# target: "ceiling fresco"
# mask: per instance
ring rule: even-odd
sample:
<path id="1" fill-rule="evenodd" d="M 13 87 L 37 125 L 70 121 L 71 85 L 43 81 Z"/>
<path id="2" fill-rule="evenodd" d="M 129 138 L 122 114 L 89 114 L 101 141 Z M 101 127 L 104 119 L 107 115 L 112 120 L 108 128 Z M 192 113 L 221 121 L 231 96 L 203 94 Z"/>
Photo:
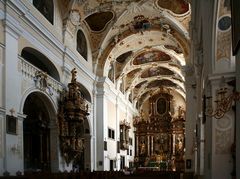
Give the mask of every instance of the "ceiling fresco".
<path id="1" fill-rule="evenodd" d="M 114 87 L 121 91 L 137 108 L 140 108 L 144 101 L 153 93 L 161 87 L 171 91 L 185 99 L 185 84 L 184 74 L 182 70 L 187 63 L 189 63 L 190 58 L 189 43 L 190 45 L 189 29 L 189 25 L 191 14 L 191 6 L 187 1 L 183 0 L 116 0 L 59 0 L 66 5 L 62 13 L 66 20 L 68 15 L 72 17 L 74 24 L 81 24 L 85 35 L 88 36 L 94 67 L 93 71 L 99 77 L 105 76 L 109 78 Z M 73 34 L 78 27 L 76 26 L 74 32 L 73 24 L 69 27 Z"/>
<path id="2" fill-rule="evenodd" d="M 147 52 L 143 52 L 140 56 L 139 54 L 134 60 L 133 63 L 134 65 L 138 65 L 151 62 L 163 61 L 167 61 L 171 60 L 171 57 L 165 53 L 160 51 L 150 51 L 152 52 L 145 51 Z"/>
<path id="3" fill-rule="evenodd" d="M 166 0 L 158 0 L 158 2 L 157 2 L 160 7 L 167 9 L 171 11 L 176 14 L 183 14 L 189 11 L 189 4 L 184 0 L 170 0 L 172 1 Z"/>

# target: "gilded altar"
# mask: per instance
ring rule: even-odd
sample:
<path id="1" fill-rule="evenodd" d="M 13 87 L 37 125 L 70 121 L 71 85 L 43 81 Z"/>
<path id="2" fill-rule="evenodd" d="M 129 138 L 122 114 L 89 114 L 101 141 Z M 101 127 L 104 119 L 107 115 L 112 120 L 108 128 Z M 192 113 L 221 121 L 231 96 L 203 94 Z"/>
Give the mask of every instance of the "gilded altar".
<path id="1" fill-rule="evenodd" d="M 178 107 L 177 115 L 173 115 L 172 113 L 176 113 L 171 109 L 173 96 L 169 93 L 159 93 L 161 94 L 152 95 L 149 99 L 149 107 L 150 107 L 148 116 L 146 119 L 141 111 L 140 115 L 135 117 L 133 124 L 135 128 L 135 165 L 138 167 L 158 167 L 162 170 L 183 170 L 184 168 L 184 154 L 184 147 L 185 143 L 184 134 L 184 115 L 185 113 L 182 107 Z"/>

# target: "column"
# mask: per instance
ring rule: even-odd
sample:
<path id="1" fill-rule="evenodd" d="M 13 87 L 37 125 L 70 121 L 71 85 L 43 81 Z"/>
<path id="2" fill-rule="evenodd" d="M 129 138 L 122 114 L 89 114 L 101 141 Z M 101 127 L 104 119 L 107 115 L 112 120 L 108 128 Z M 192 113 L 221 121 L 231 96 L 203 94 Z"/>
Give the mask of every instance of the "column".
<path id="1" fill-rule="evenodd" d="M 105 97 L 105 93 L 104 88 L 105 78 L 101 78 L 98 82 L 98 85 L 96 97 L 96 140 L 96 154 L 97 154 L 96 158 L 97 166 L 97 170 L 105 170 L 104 167 L 105 167 L 104 162 L 105 160 L 107 163 L 107 154 L 104 153 L 106 153 L 104 150 L 104 142 L 107 138 L 107 131 L 108 133 L 107 126 L 107 111 Z"/>
<path id="2" fill-rule="evenodd" d="M 138 144 L 139 146 L 138 141 L 139 141 L 138 138 L 139 138 L 136 134 L 136 156 L 139 156 L 139 147 Z"/>
<path id="3" fill-rule="evenodd" d="M 84 165 L 85 170 L 89 171 L 91 168 L 91 149 L 90 151 L 91 147 L 91 141 L 90 143 L 91 139 L 91 135 L 89 134 L 85 134 L 84 137 L 85 141 L 84 142 L 84 161 L 85 167 Z"/>
<path id="4" fill-rule="evenodd" d="M 154 136 L 151 136 L 151 155 L 153 155 L 153 142 Z"/>
<path id="5" fill-rule="evenodd" d="M 0 176 L 2 176 L 4 171 L 5 171 L 5 158 L 4 160 L 5 152 L 4 154 L 5 143 L 4 136 L 5 130 L 4 126 L 5 126 L 4 120 L 5 122 L 5 110 L 2 108 L 0 108 Z"/>
<path id="6" fill-rule="evenodd" d="M 97 169 L 97 153 L 96 136 L 96 128 L 97 124 L 96 126 L 97 121 L 96 123 L 97 118 L 96 113 L 97 106 L 96 105 L 96 91 L 95 86 L 92 92 L 93 94 L 93 101 L 91 106 L 92 108 L 92 113 L 90 115 L 90 119 L 92 119 L 92 129 L 89 131 L 92 131 L 91 142 L 91 171 Z"/>
<path id="7" fill-rule="evenodd" d="M 58 129 L 57 125 L 55 121 L 56 121 L 56 117 L 52 116 L 50 119 L 50 125 L 49 123 L 50 133 L 50 152 L 51 170 L 53 172 L 58 172 L 59 170 L 63 171 L 66 169 L 62 168 L 59 158 L 63 158 L 62 157 L 60 154 L 59 142 L 58 135 Z"/>
<path id="8" fill-rule="evenodd" d="M 186 141 L 185 146 L 186 149 L 185 154 L 185 158 L 186 160 L 190 160 L 192 165 L 191 166 L 190 168 L 186 168 L 185 171 L 188 172 L 193 172 L 194 170 L 194 164 L 196 159 L 193 151 L 195 143 L 194 139 L 195 137 L 194 129 L 196 128 L 196 121 L 197 115 L 196 117 L 197 112 L 196 99 L 196 84 L 195 79 L 192 75 L 191 77 L 191 68 L 193 67 L 189 67 L 188 72 L 186 72 L 186 96 L 186 113 L 185 132 L 185 137 Z M 173 142 L 175 145 L 175 136 L 173 136 Z M 175 155 L 175 146 L 173 146 L 173 152 Z"/>
<path id="9" fill-rule="evenodd" d="M 17 129 L 16 134 L 6 133 L 5 131 L 5 171 L 10 172 L 10 175 L 16 175 L 16 172 L 19 171 L 23 172 L 23 154 L 21 150 L 23 144 L 22 141 L 23 136 L 22 132 L 23 130 L 22 125 L 22 121 L 18 119 L 18 113 L 20 108 L 21 94 L 21 74 L 18 69 L 18 41 L 21 31 L 17 27 L 14 21 L 8 15 L 5 20 L 5 48 L 4 59 L 5 57 L 4 63 L 5 62 L 4 66 L 5 70 L 3 86 L 5 86 L 5 90 L 3 93 L 4 98 L 3 99 L 3 106 L 6 110 L 6 115 L 11 115 L 15 117 L 17 122 L 16 127 Z"/>
<path id="10" fill-rule="evenodd" d="M 147 138 L 148 150 L 148 156 L 150 156 L 150 136 L 148 134 Z"/>
<path id="11" fill-rule="evenodd" d="M 236 106 L 236 137 L 236 178 L 239 179 L 240 177 L 240 169 L 239 171 L 240 165 L 240 134 L 240 105 L 240 101 L 237 101 Z M 236 58 L 236 91 L 240 92 L 240 50 L 238 50 Z"/>
<path id="12" fill-rule="evenodd" d="M 120 148 L 120 127 L 119 123 L 120 125 L 119 112 L 119 96 L 116 96 L 116 128 L 115 126 L 116 130 L 116 134 L 115 132 L 116 140 L 116 148 L 118 152 L 118 147 Z M 119 154 L 117 151 L 116 160 L 116 170 L 120 170 L 120 149 L 119 150 Z M 119 142 L 119 147 L 118 145 Z"/>
<path id="13" fill-rule="evenodd" d="M 173 139 L 172 144 L 173 152 L 172 152 L 174 156 L 175 154 L 175 134 L 173 134 L 172 137 Z"/>

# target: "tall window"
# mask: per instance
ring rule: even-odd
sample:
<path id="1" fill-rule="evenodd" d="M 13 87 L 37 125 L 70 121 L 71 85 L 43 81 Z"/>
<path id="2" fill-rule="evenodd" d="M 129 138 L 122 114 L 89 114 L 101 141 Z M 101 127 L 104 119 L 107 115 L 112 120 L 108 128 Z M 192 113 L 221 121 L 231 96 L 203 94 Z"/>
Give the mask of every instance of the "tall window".
<path id="1" fill-rule="evenodd" d="M 108 128 L 108 138 L 113 139 L 115 139 L 115 131 L 112 129 Z"/>
<path id="2" fill-rule="evenodd" d="M 87 61 L 87 46 L 86 39 L 82 31 L 80 30 L 78 30 L 77 35 L 77 50 L 86 61 Z"/>
<path id="3" fill-rule="evenodd" d="M 53 19 L 54 9 L 53 0 L 33 0 L 33 4 L 44 16 L 52 25 L 53 23 Z"/>

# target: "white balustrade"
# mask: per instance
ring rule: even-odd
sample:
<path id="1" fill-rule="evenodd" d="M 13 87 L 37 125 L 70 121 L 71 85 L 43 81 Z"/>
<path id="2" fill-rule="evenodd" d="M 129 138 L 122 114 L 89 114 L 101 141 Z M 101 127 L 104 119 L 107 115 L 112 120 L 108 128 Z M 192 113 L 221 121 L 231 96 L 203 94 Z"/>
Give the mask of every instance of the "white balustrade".
<path id="1" fill-rule="evenodd" d="M 21 57 L 19 57 L 20 63 L 20 67 L 22 74 L 25 78 L 30 78 L 28 79 L 34 80 L 36 77 L 37 72 L 41 72 L 44 73 L 44 72 L 35 66 L 25 60 Z M 58 93 L 60 93 L 62 91 L 63 87 L 63 85 L 59 82 L 53 78 L 51 76 L 47 75 L 47 86 L 52 88 L 52 90 Z"/>

